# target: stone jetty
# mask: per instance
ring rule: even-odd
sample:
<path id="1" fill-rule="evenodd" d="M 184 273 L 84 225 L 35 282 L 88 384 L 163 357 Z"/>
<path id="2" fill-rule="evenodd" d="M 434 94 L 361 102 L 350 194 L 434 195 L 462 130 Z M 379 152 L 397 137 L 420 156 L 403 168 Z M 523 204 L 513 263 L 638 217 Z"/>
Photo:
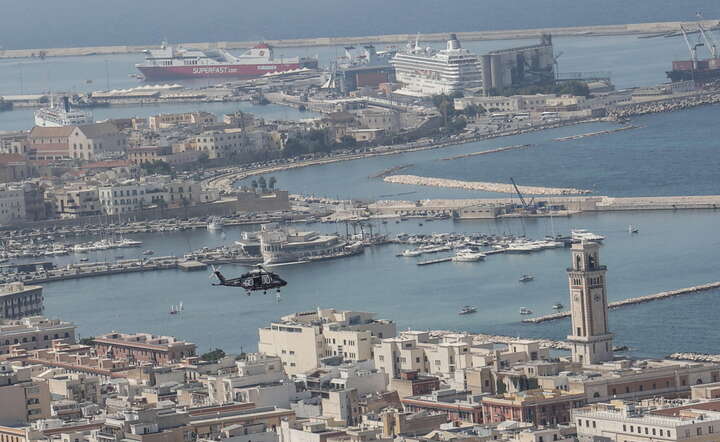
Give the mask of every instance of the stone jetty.
<path id="1" fill-rule="evenodd" d="M 665 100 L 631 104 L 619 107 L 608 112 L 609 119 L 624 119 L 633 116 L 655 113 L 675 111 L 700 106 L 720 103 L 720 93 L 716 92 L 701 94 L 675 98 Z"/>
<path id="2" fill-rule="evenodd" d="M 434 187 L 455 188 L 462 189 L 512 194 L 516 193 L 515 189 L 512 184 L 497 183 L 489 182 L 467 181 L 439 178 L 415 176 L 416 175 L 393 175 L 384 178 L 384 181 L 391 183 L 417 185 Z M 592 193 L 588 190 L 570 188 L 557 188 L 530 186 L 518 186 L 522 193 L 530 195 L 579 195 Z"/>
<path id="3" fill-rule="evenodd" d="M 693 294 L 715 289 L 720 288 L 720 282 L 714 282 L 701 285 L 658 293 L 644 296 L 636 297 L 609 303 L 608 307 L 612 309 L 630 305 L 634 305 L 677 296 Z M 523 319 L 522 323 L 540 323 L 569 317 L 571 313 L 568 311 L 560 312 L 532 318 Z"/>
<path id="4" fill-rule="evenodd" d="M 532 146 L 531 144 L 525 144 L 523 145 L 518 145 L 506 146 L 498 148 L 483 151 L 475 152 L 448 157 L 442 158 L 441 157 L 440 161 L 447 161 L 466 158 L 470 157 L 483 155 L 511 150 L 522 149 L 528 148 Z"/>

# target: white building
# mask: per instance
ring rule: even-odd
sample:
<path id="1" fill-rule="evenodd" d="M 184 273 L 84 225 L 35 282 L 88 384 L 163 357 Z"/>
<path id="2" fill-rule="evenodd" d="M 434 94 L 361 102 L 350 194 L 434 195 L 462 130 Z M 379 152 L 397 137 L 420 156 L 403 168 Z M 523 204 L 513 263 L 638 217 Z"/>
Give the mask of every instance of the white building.
<path id="1" fill-rule="evenodd" d="M 127 181 L 123 183 L 97 187 L 101 206 L 104 213 L 108 215 L 112 215 L 123 214 L 138 211 L 142 208 L 155 203 L 155 195 L 148 194 L 148 186 L 134 181 Z"/>
<path id="2" fill-rule="evenodd" d="M 633 404 L 627 404 L 620 401 L 614 401 L 609 404 L 596 404 L 588 407 L 572 410 L 572 418 L 577 430 L 577 437 L 580 442 L 621 441 L 639 442 L 644 441 L 720 441 L 720 412 L 704 409 L 704 403 L 699 403 L 685 407 L 665 408 L 637 407 Z M 718 409 L 717 404 L 711 408 Z"/>
<path id="3" fill-rule="evenodd" d="M 428 48 L 421 48 L 416 41 L 415 47 L 405 52 L 398 53 L 390 62 L 395 68 L 397 81 L 405 86 L 396 92 L 401 94 L 424 97 L 443 94 L 450 94 L 461 92 L 467 88 L 478 88 L 482 86 L 482 75 L 479 57 L 468 50 L 462 48 L 455 34 L 450 34 L 446 49 L 438 51 Z"/>
<path id="4" fill-rule="evenodd" d="M 333 309 L 319 309 L 315 311 L 297 313 L 283 317 L 278 322 L 274 322 L 268 327 L 259 329 L 259 352 L 280 357 L 286 372 L 292 375 L 320 367 L 320 359 L 333 356 L 352 361 L 367 360 L 372 359 L 372 348 L 376 339 L 395 336 L 396 332 L 395 324 L 391 321 L 375 319 L 375 314 L 366 312 L 340 311 Z"/>
<path id="5" fill-rule="evenodd" d="M 25 219 L 25 201 L 24 192 L 22 186 L 15 186 L 5 184 L 7 185 L 0 185 L 0 225 L 5 225 L 20 221 Z"/>

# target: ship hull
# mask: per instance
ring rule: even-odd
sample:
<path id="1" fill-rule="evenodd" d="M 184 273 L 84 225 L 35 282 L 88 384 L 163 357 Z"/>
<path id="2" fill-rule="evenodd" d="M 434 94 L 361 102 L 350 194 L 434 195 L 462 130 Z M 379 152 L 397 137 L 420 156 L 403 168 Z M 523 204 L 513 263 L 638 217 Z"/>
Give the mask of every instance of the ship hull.
<path id="1" fill-rule="evenodd" d="M 709 69 L 707 70 L 698 70 L 694 71 L 690 70 L 674 70 L 666 72 L 668 78 L 673 82 L 687 81 L 706 82 L 712 81 L 720 79 L 720 69 Z"/>
<path id="2" fill-rule="evenodd" d="M 289 71 L 299 69 L 303 66 L 299 63 L 267 63 L 269 64 L 245 65 L 220 65 L 198 66 L 137 66 L 137 68 L 142 74 L 146 80 L 162 80 L 181 79 L 204 78 L 258 78 L 268 73 Z"/>

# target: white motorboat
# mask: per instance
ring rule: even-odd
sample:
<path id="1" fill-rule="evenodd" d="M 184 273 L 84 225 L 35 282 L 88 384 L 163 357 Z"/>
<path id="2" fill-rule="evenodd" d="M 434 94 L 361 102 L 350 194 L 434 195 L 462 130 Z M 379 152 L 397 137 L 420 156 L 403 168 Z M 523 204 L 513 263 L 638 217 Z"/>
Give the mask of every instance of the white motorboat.
<path id="1" fill-rule="evenodd" d="M 601 242 L 606 238 L 604 236 L 590 232 L 585 229 L 575 229 L 571 231 L 571 236 L 574 241 L 588 241 Z"/>
<path id="2" fill-rule="evenodd" d="M 452 262 L 476 262 L 484 259 L 486 256 L 484 253 L 467 250 L 459 250 L 452 258 Z"/>

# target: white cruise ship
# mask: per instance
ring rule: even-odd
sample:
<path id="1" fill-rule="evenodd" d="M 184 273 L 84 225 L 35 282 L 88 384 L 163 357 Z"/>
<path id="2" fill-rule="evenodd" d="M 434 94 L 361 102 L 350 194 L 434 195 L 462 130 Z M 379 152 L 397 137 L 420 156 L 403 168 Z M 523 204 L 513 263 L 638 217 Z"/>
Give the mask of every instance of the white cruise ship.
<path id="1" fill-rule="evenodd" d="M 53 127 L 74 126 L 91 124 L 94 122 L 92 115 L 88 112 L 77 110 L 72 110 L 67 97 L 62 97 L 59 104 L 51 101 L 50 107 L 38 109 L 34 114 L 35 125 L 42 127 Z"/>
<path id="2" fill-rule="evenodd" d="M 482 75 L 480 58 L 468 50 L 462 48 L 456 34 L 450 34 L 446 49 L 438 51 L 431 48 L 421 48 L 417 42 L 405 52 L 398 52 L 390 62 L 395 68 L 396 80 L 405 86 L 396 93 L 421 97 L 460 92 L 467 88 L 478 88 L 482 86 Z"/>

